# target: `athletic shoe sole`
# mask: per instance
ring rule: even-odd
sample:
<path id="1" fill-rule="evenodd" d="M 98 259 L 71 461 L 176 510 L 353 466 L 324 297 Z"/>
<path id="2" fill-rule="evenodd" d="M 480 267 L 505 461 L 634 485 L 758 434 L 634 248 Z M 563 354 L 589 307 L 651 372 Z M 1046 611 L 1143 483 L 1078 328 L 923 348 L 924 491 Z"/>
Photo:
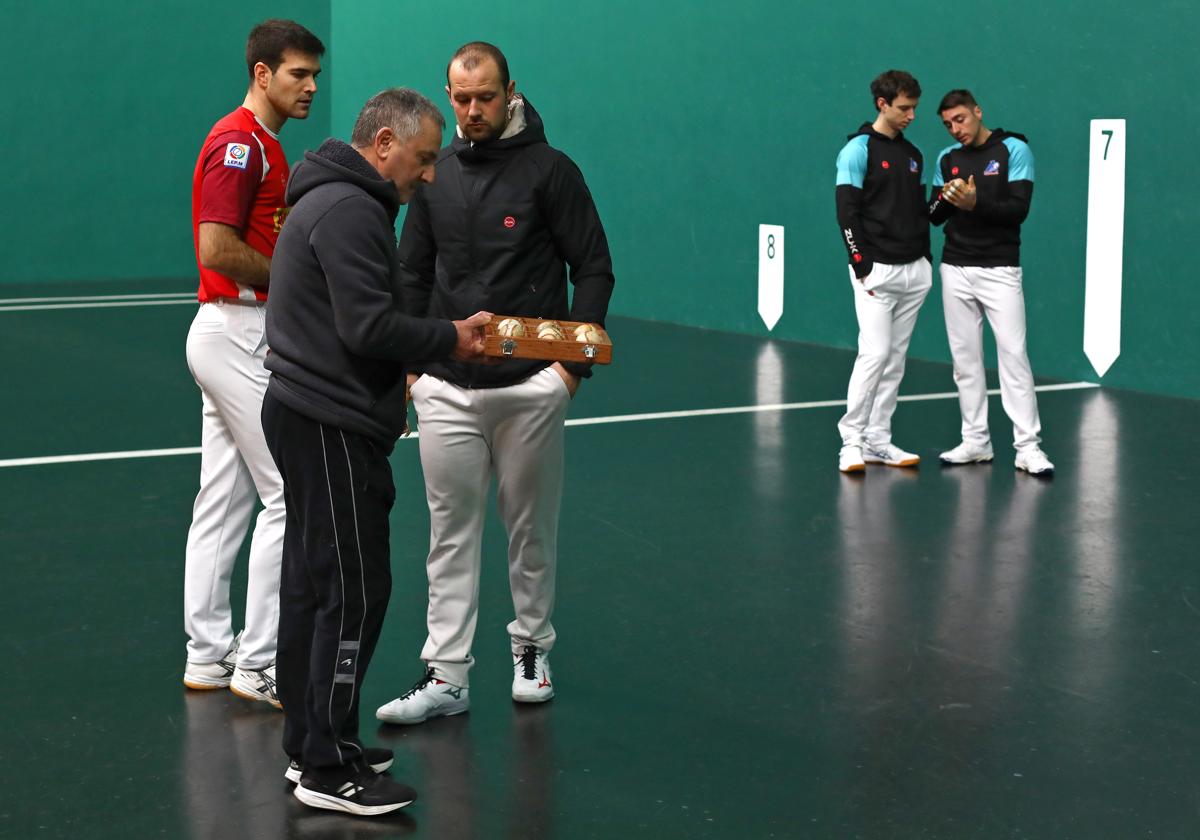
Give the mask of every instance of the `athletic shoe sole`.
<path id="1" fill-rule="evenodd" d="M 195 690 L 212 690 L 229 688 L 231 683 L 230 679 L 222 680 L 217 678 L 197 677 L 192 677 L 185 675 L 183 679 L 183 683 L 187 688 Z"/>
<path id="2" fill-rule="evenodd" d="M 989 456 L 959 460 L 955 460 L 947 459 L 943 457 L 939 457 L 940 462 L 945 465 L 951 466 L 966 465 L 978 463 L 991 463 L 994 459 L 994 455 L 987 455 Z"/>
<path id="3" fill-rule="evenodd" d="M 1038 471 L 1034 471 L 1022 466 L 1017 466 L 1016 470 L 1025 472 L 1030 475 L 1040 477 L 1049 477 L 1053 475 L 1054 471 L 1053 469 L 1047 469 Z"/>
<path id="4" fill-rule="evenodd" d="M 441 709 L 431 710 L 422 717 L 418 719 L 405 719 L 395 715 L 385 714 L 377 711 L 376 716 L 378 720 L 386 723 L 400 725 L 415 725 L 437 717 L 452 716 L 464 713 L 469 711 L 469 705 L 460 709 L 455 709 L 447 711 Z"/>
<path id="5" fill-rule="evenodd" d="M 865 472 L 865 463 L 861 464 L 857 464 L 844 468 L 839 467 L 839 471 L 845 474 L 848 474 Z"/>
<path id="6" fill-rule="evenodd" d="M 865 463 L 881 464 L 894 467 L 907 467 L 919 465 L 920 457 L 916 456 L 898 461 L 890 461 L 880 458 L 864 454 L 863 458 Z"/>
<path id="7" fill-rule="evenodd" d="M 413 800 L 372 806 L 360 805 L 332 795 L 325 794 L 307 789 L 298 783 L 292 794 L 301 802 L 311 807 L 348 813 L 363 816 L 373 816 L 388 813 L 399 809 L 411 804 Z"/>
<path id="8" fill-rule="evenodd" d="M 513 701 L 523 703 L 542 703 L 550 700 L 555 696 L 552 689 L 549 693 L 536 695 L 519 695 L 515 693 L 512 694 Z"/>
<path id="9" fill-rule="evenodd" d="M 273 700 L 267 696 L 249 689 L 241 688 L 234 684 L 230 684 L 229 687 L 234 694 L 244 699 L 266 703 L 277 709 L 282 710 L 282 704 L 277 700 Z"/>

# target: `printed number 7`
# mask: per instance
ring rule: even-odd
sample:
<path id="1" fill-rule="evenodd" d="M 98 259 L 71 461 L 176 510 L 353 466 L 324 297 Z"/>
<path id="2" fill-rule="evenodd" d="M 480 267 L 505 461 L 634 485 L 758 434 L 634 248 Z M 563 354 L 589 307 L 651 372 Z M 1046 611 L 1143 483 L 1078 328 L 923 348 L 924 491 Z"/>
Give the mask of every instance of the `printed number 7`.
<path id="1" fill-rule="evenodd" d="M 1106 143 L 1105 148 L 1103 159 L 1106 160 L 1109 147 L 1112 137 L 1114 133 L 1113 130 L 1102 130 L 1101 134 L 1107 135 Z"/>

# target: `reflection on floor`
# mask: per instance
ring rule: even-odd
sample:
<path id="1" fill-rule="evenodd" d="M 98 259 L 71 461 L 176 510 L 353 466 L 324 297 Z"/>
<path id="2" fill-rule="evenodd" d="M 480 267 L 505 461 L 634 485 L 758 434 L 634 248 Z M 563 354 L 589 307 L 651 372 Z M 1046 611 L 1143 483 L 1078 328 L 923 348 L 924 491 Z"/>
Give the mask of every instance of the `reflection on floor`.
<path id="1" fill-rule="evenodd" d="M 18 838 L 438 838 L 1075 837 L 1200 836 L 1200 808 L 1195 783 L 1200 734 L 1199 452 L 1181 443 L 1200 437 L 1196 403 L 1114 391 L 1044 392 L 1040 398 L 1046 449 L 1059 468 L 1051 481 L 1014 472 L 1007 419 L 993 399 L 994 464 L 942 469 L 935 454 L 958 440 L 954 400 L 904 402 L 895 417 L 896 440 L 925 457 L 918 470 L 871 467 L 860 477 L 837 473 L 836 407 L 571 427 L 553 661 L 559 697 L 543 707 L 512 704 L 506 623 L 510 617 L 502 528 L 489 519 L 470 713 L 407 728 L 378 725 L 371 713 L 420 676 L 427 522 L 415 446 L 397 446 L 393 601 L 362 701 L 365 739 L 396 749 L 395 777 L 418 788 L 418 802 L 393 817 L 373 821 L 307 810 L 289 794 L 277 712 L 222 692 L 194 693 L 182 689 L 181 556 L 198 464 L 190 457 L 0 469 L 6 557 L 0 568 L 10 680 L 2 699 L 0 836 Z M 571 411 L 574 417 L 837 399 L 844 391 L 849 353 L 621 320 L 619 362 L 585 385 Z M 36 442 L 38 418 L 8 416 L 3 437 L 23 455 L 125 448 L 126 408 L 98 398 L 93 419 L 74 446 Z M 195 394 L 183 388 L 154 409 L 171 422 L 139 430 L 143 444 L 166 445 L 195 426 Z M 950 387 L 947 367 L 912 362 L 902 392 L 937 393 Z M 52 362 L 19 388 L 53 411 Z"/>

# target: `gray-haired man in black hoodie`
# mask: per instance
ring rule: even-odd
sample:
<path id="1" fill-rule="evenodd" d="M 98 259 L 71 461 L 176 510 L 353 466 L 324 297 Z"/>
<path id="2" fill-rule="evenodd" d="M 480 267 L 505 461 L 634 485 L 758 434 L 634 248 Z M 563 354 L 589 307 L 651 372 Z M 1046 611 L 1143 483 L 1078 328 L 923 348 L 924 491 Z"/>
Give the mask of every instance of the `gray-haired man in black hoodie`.
<path id="1" fill-rule="evenodd" d="M 380 774 L 392 763 L 391 751 L 365 748 L 357 736 L 360 689 L 383 623 L 391 587 L 388 515 L 396 498 L 388 456 L 406 423 L 406 367 L 411 360 L 480 360 L 488 312 L 457 321 L 416 318 L 402 314 L 394 225 L 398 211 L 421 183 L 432 183 L 444 120 L 431 101 L 409 89 L 389 89 L 368 100 L 358 118 L 349 145 L 331 138 L 295 168 L 286 191 L 292 210 L 280 235 L 273 261 L 267 323 L 269 383 L 261 415 L 268 444 L 283 478 L 287 516 L 284 542 L 277 669 L 278 695 L 285 711 L 284 748 L 291 761 L 285 777 L 297 783 L 294 796 L 309 806 L 371 816 L 399 809 L 416 798 L 412 789 Z"/>

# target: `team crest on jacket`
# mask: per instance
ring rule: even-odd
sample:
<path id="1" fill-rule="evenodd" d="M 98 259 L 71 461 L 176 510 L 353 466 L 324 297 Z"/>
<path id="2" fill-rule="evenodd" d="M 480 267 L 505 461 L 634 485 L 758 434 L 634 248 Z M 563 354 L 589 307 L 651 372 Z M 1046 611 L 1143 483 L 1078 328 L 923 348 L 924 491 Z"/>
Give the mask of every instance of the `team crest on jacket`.
<path id="1" fill-rule="evenodd" d="M 919 166 L 916 160 L 910 157 L 910 172 L 915 173 L 919 172 Z"/>
<path id="2" fill-rule="evenodd" d="M 516 225 L 516 219 L 512 216 L 506 216 L 503 221 L 503 225 L 508 229 L 513 229 Z"/>
<path id="3" fill-rule="evenodd" d="M 986 167 L 983 174 L 986 176 L 998 175 L 1000 167 L 997 160 L 990 160 Z"/>

